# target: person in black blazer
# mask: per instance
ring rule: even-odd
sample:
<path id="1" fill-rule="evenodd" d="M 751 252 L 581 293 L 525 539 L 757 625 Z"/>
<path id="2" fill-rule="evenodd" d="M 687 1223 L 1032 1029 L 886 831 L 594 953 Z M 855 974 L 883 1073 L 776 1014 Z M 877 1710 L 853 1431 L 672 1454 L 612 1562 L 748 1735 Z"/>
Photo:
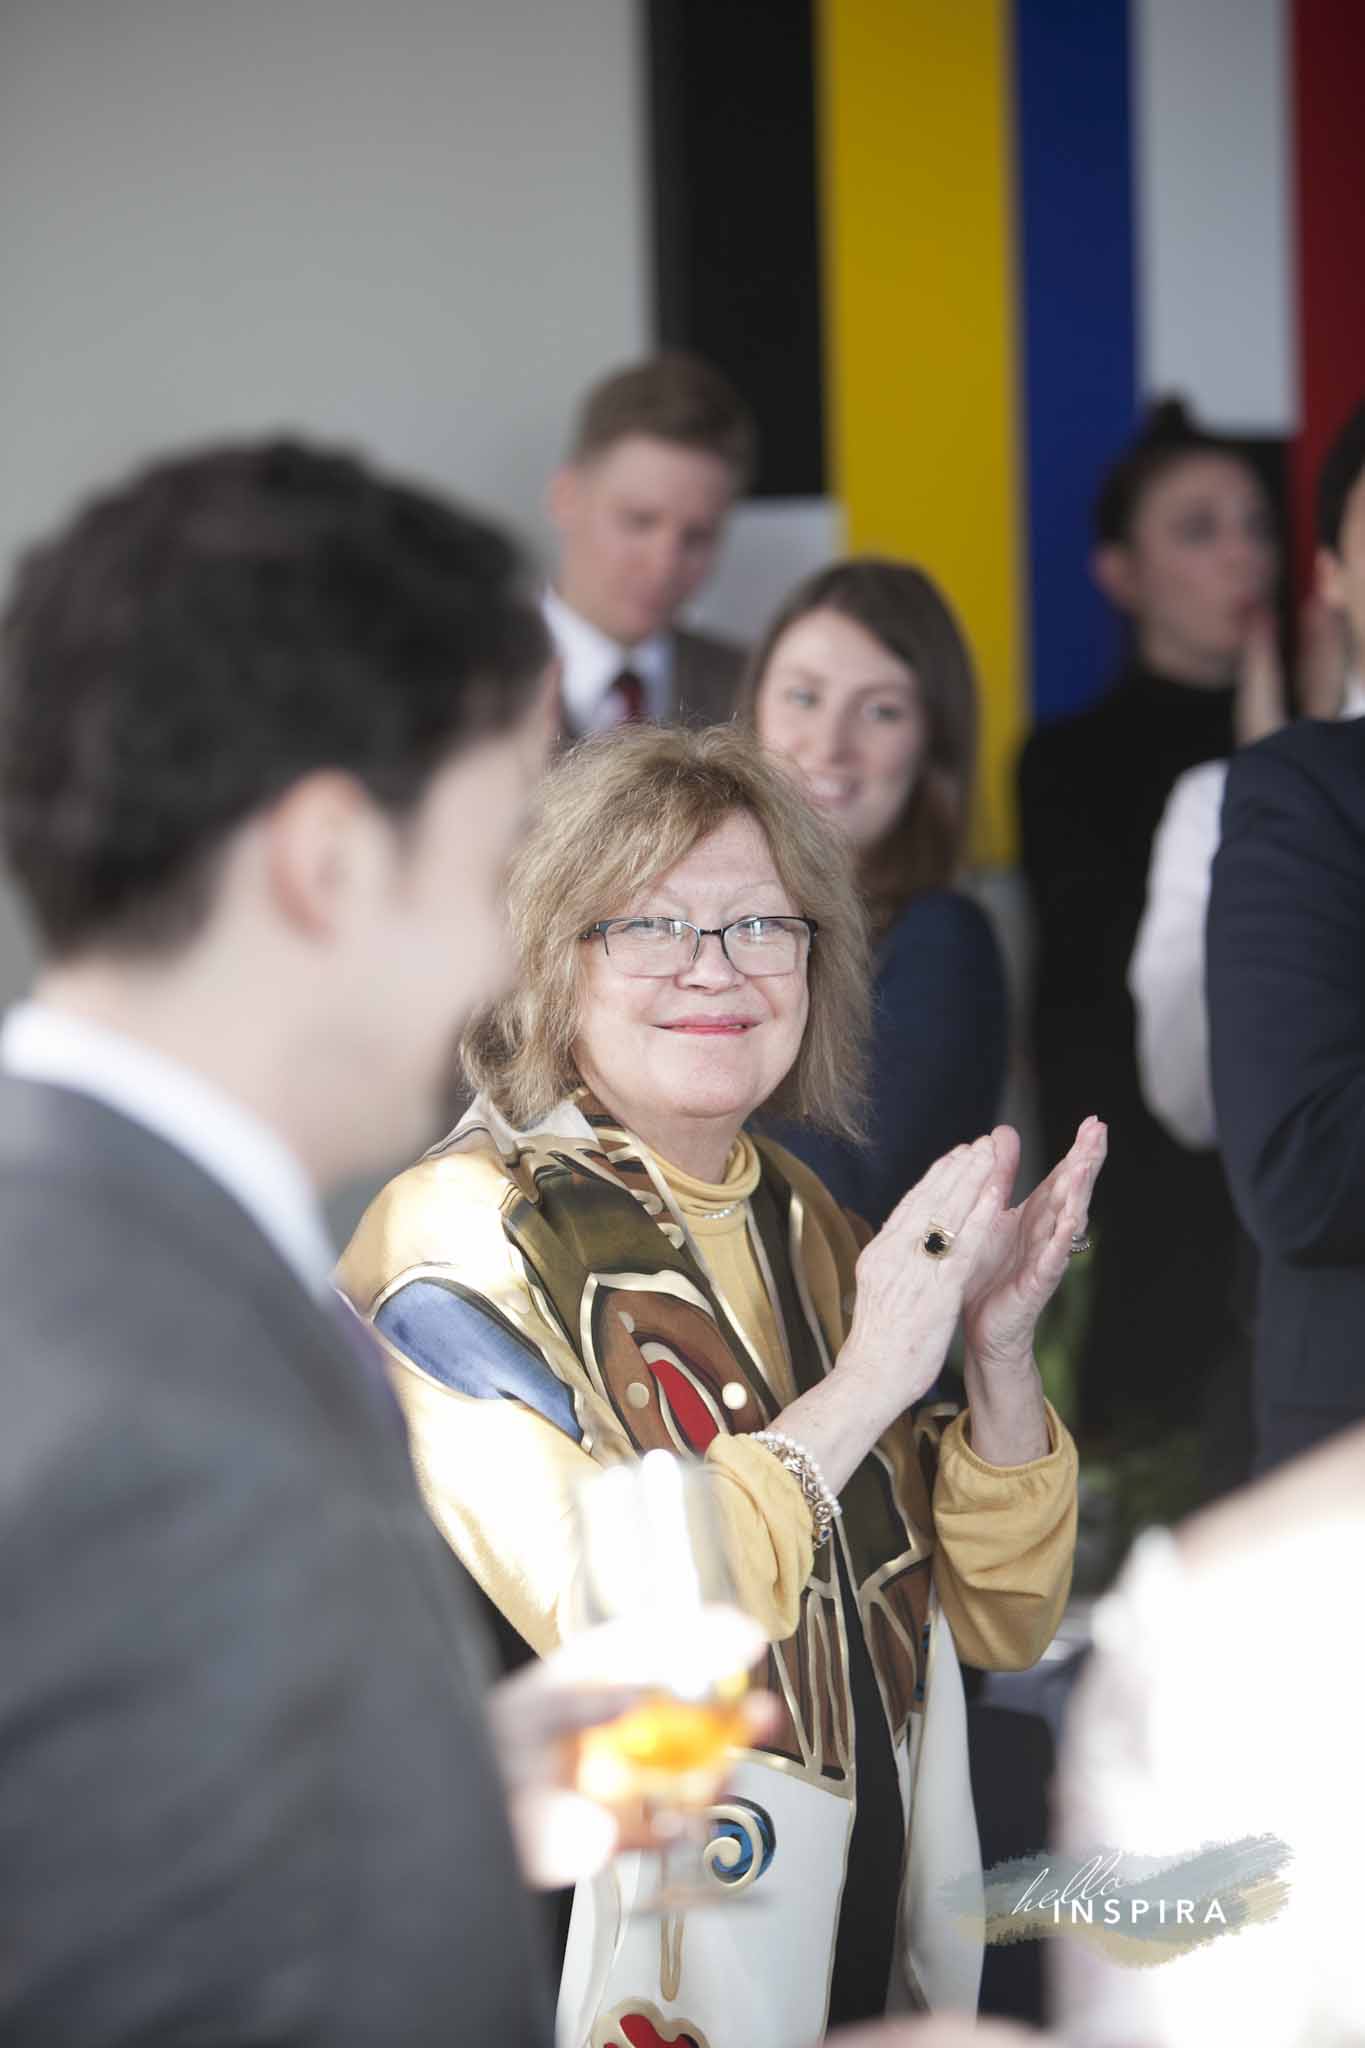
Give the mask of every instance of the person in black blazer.
<path id="1" fill-rule="evenodd" d="M 157 466 L 93 506 L 24 565 L 8 612 L 0 700 L 0 839 L 46 953 L 34 999 L 6 1018 L 0 1054 L 0 2038 L 70 2048 L 141 2044 L 549 2044 L 549 1997 L 482 1704 L 483 1648 L 461 1573 L 422 1508 L 383 1365 L 333 1292 L 317 1190 L 424 1135 L 462 1014 L 500 986 L 506 963 L 499 884 L 549 738 L 548 644 L 511 547 L 488 527 L 339 455 L 278 443 L 210 450 Z"/>
<path id="2" fill-rule="evenodd" d="M 1262 1255 L 1256 1366 L 1259 1467 L 1265 1470 L 1365 1415 L 1365 852 L 1365 723 L 1304 721 L 1235 756 L 1229 774 L 1208 922 L 1208 988 L 1213 1082 L 1219 1140 L 1236 1204 Z"/>

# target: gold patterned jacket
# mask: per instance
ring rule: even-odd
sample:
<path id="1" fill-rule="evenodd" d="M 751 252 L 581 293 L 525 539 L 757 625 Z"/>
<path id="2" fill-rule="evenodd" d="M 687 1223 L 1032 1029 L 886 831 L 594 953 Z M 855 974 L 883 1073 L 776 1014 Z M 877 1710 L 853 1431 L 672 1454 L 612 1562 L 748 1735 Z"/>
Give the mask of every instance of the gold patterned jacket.
<path id="1" fill-rule="evenodd" d="M 825 1789 L 851 1796 L 853 1723 L 834 1543 L 812 1552 L 809 1517 L 797 1480 L 747 1436 L 773 1422 L 782 1405 L 737 1307 L 718 1293 L 650 1152 L 582 1093 L 532 1131 L 514 1132 L 480 1099 L 444 1143 L 386 1187 L 363 1219 L 339 1269 L 340 1285 L 388 1343 L 420 1478 L 433 1512 L 468 1569 L 534 1649 L 543 1653 L 558 1640 L 572 1596 L 571 1503 L 585 1471 L 663 1446 L 704 1456 L 712 1468 L 744 1599 L 771 1637 L 769 1682 L 784 1711 L 769 1753 Z M 1075 1525 L 1075 1453 L 1063 1426 L 1049 1409 L 1052 1450 L 1027 1466 L 994 1469 L 972 1453 L 963 1416 L 938 1436 L 943 1412 L 890 1429 L 846 1484 L 837 1531 L 894 1744 L 922 1708 L 932 1587 L 964 1660 L 1002 1669 L 1033 1663 L 1052 1637 L 1067 1595 Z M 759 1139 L 763 1173 L 748 1205 L 751 1240 L 800 1391 L 815 1385 L 837 1356 L 851 1316 L 859 1235 L 815 1177 L 781 1147 Z"/>

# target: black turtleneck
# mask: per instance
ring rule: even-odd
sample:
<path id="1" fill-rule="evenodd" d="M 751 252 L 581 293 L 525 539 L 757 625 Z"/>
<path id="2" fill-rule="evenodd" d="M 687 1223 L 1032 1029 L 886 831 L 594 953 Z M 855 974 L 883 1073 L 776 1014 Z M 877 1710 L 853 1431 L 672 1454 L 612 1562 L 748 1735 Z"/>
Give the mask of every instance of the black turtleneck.
<path id="1" fill-rule="evenodd" d="M 1141 1098 L 1136 1064 L 1134 1014 L 1125 979 L 1143 906 L 1152 839 L 1175 780 L 1190 767 L 1232 753 L 1235 689 L 1200 687 L 1133 665 L 1110 693 L 1082 713 L 1036 731 L 1024 749 L 1020 773 L 1022 864 L 1035 915 L 1037 950 L 1033 1029 L 1045 1139 L 1051 1158 L 1066 1150 L 1078 1120 L 1094 1111 L 1110 1125 L 1110 1154 L 1096 1194 L 1095 1300 L 1081 1373 L 1080 1427 L 1094 1440 L 1128 1442 L 1198 1416 L 1201 1383 L 1216 1354 L 1226 1351 L 1236 1232 L 1218 1160 L 1177 1146 L 1152 1118 Z"/>

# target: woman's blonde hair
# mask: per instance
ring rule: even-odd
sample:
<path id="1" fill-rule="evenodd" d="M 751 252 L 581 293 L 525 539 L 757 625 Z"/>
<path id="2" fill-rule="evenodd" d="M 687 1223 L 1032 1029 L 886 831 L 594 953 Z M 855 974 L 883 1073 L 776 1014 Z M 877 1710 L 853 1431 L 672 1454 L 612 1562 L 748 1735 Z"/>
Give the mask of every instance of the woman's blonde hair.
<path id="1" fill-rule="evenodd" d="M 508 906 L 522 966 L 517 988 L 471 1025 L 461 1046 L 466 1075 L 518 1129 L 538 1120 L 579 1083 L 573 1052 L 580 1021 L 581 936 L 597 919 L 628 913 L 644 890 L 736 812 L 753 817 L 768 841 L 779 876 L 799 911 L 820 925 L 809 956 L 809 1016 L 796 1061 L 765 1107 L 855 1140 L 861 1138 L 870 1001 L 868 932 L 848 849 L 782 770 L 745 732 L 730 724 L 698 730 L 631 725 L 581 742 L 553 765 L 543 788 L 538 818 L 509 875 Z"/>

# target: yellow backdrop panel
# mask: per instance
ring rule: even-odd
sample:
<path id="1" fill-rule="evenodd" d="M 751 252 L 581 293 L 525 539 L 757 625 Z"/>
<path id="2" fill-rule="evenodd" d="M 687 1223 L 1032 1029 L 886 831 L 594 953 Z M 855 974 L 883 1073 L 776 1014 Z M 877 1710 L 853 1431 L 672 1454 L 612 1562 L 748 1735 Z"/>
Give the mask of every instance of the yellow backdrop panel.
<path id="1" fill-rule="evenodd" d="M 1015 857 L 1012 768 L 1024 725 L 1023 537 L 1021 514 L 1009 22 L 1008 0 L 820 0 L 818 62 L 831 484 L 847 513 L 851 546 L 913 558 L 935 576 L 952 600 L 972 644 L 982 688 L 981 782 L 974 849 L 979 860 L 998 865 Z"/>

